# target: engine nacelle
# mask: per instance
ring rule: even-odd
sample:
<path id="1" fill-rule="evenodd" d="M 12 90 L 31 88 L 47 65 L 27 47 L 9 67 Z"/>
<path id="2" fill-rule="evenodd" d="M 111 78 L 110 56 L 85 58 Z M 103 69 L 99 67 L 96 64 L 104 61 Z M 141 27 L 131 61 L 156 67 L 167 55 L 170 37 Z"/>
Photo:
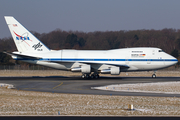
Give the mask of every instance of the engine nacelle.
<path id="1" fill-rule="evenodd" d="M 118 67 L 112 67 L 111 70 L 111 75 L 119 75 L 120 73 L 120 68 Z"/>
<path id="2" fill-rule="evenodd" d="M 74 72 L 81 72 L 87 74 L 91 73 L 91 66 L 89 65 L 83 65 L 80 67 L 72 68 L 71 71 Z"/>
<path id="3" fill-rule="evenodd" d="M 91 66 L 89 65 L 82 65 L 81 68 L 81 72 L 83 73 L 87 73 L 85 74 L 91 73 Z"/>
<path id="4" fill-rule="evenodd" d="M 120 73 L 120 67 L 112 67 L 109 69 L 105 69 L 101 70 L 101 73 L 104 74 L 119 75 Z"/>

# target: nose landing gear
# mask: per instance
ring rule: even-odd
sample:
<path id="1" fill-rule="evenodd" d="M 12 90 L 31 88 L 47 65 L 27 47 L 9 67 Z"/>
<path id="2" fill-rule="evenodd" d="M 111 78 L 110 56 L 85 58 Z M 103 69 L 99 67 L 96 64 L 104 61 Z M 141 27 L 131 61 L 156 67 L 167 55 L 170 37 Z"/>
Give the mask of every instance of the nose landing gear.
<path id="1" fill-rule="evenodd" d="M 156 73 L 155 75 L 156 71 L 154 71 L 154 75 L 153 73 L 152 78 L 156 78 Z"/>
<path id="2" fill-rule="evenodd" d="M 154 74 L 153 73 L 152 78 L 156 78 L 156 74 Z"/>

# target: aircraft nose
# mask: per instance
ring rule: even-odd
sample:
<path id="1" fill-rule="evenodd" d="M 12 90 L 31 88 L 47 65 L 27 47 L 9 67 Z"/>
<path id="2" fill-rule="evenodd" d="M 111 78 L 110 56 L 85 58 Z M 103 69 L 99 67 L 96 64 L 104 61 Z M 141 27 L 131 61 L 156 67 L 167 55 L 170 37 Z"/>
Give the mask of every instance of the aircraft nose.
<path id="1" fill-rule="evenodd" d="M 176 60 L 175 64 L 179 62 L 178 61 L 175 57 Z"/>
<path id="2" fill-rule="evenodd" d="M 178 63 L 178 61 L 175 57 L 171 56 L 172 58 L 172 62 L 173 60 L 174 64 Z"/>

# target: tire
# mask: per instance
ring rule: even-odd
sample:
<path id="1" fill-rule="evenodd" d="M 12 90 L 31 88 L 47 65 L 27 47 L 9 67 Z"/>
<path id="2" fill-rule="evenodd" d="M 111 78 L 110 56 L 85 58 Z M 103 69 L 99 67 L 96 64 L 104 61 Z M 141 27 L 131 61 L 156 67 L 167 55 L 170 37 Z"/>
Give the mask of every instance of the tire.
<path id="1" fill-rule="evenodd" d="M 154 74 L 153 73 L 152 78 L 156 78 L 156 75 Z"/>
<path id="2" fill-rule="evenodd" d="M 84 75 L 81 76 L 84 80 L 85 76 Z"/>
<path id="3" fill-rule="evenodd" d="M 92 80 L 94 78 L 96 77 L 93 75 L 91 75 Z"/>

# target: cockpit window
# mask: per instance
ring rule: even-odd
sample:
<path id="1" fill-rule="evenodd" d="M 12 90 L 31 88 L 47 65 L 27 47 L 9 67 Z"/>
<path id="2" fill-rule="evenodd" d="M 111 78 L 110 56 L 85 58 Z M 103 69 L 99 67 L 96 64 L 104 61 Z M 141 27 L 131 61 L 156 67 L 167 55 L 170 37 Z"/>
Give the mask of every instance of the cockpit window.
<path id="1" fill-rule="evenodd" d="M 163 50 L 159 50 L 159 52 L 165 52 Z"/>

